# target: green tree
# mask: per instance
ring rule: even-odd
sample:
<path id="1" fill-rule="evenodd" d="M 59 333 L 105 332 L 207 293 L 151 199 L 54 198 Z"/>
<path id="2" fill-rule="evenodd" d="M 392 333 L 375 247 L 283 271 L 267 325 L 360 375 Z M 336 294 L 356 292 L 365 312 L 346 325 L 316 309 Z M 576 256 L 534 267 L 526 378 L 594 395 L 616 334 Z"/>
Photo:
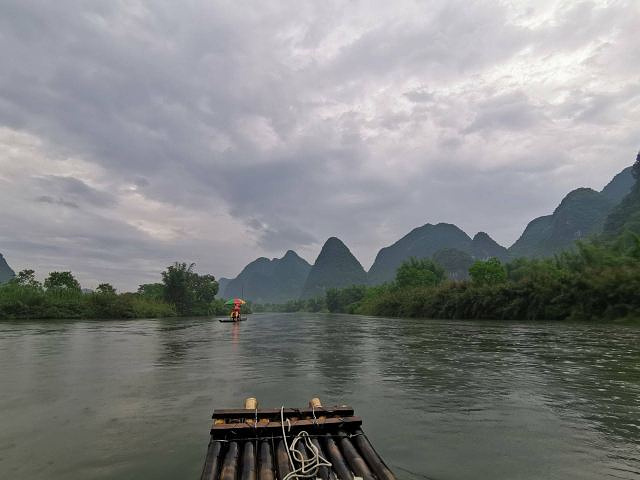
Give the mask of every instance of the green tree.
<path id="1" fill-rule="evenodd" d="M 190 264 L 175 262 L 173 265 L 168 267 L 162 274 L 164 293 L 164 297 L 167 302 L 173 304 L 180 315 L 204 315 L 210 312 L 212 308 L 212 303 L 218 290 L 218 283 L 213 275 L 199 275 L 193 271 L 195 264 Z"/>
<path id="2" fill-rule="evenodd" d="M 446 275 L 444 269 L 430 259 L 417 259 L 413 257 L 401 264 L 396 273 L 396 284 L 402 288 L 431 286 L 435 286 L 439 284 L 444 280 Z"/>
<path id="3" fill-rule="evenodd" d="M 341 289 L 331 288 L 326 291 L 325 298 L 327 309 L 331 312 L 344 312 L 349 313 L 355 310 L 356 305 L 365 295 L 367 287 L 362 285 L 354 285 Z"/>
<path id="4" fill-rule="evenodd" d="M 199 302 L 209 304 L 214 300 L 217 293 L 219 285 L 214 276 L 209 274 L 201 275 L 195 274 L 193 281 L 193 285 L 196 302 Z"/>
<path id="5" fill-rule="evenodd" d="M 54 289 L 58 290 L 77 291 L 79 292 L 81 289 L 79 282 L 75 278 L 70 271 L 59 272 L 55 271 L 50 273 L 46 280 L 45 278 L 44 286 L 47 290 Z"/>
<path id="6" fill-rule="evenodd" d="M 107 283 L 100 283 L 96 289 L 96 293 L 106 295 L 114 295 L 116 294 L 116 290 L 111 284 Z"/>
<path id="7" fill-rule="evenodd" d="M 164 291 L 164 287 L 163 283 L 153 283 L 149 284 L 144 284 L 140 285 L 137 291 L 138 294 L 146 298 L 156 300 L 163 300 L 165 297 Z"/>
<path id="8" fill-rule="evenodd" d="M 494 285 L 505 282 L 507 278 L 507 272 L 498 258 L 492 258 L 485 261 L 477 261 L 469 268 L 469 273 L 474 284 L 481 285 Z"/>
<path id="9" fill-rule="evenodd" d="M 15 284 L 23 287 L 42 288 L 42 284 L 35 278 L 35 274 L 34 270 L 30 269 L 26 269 L 19 272 L 14 279 L 10 280 Z"/>
<path id="10" fill-rule="evenodd" d="M 189 264 L 176 262 L 161 273 L 163 279 L 165 300 L 171 304 L 175 305 L 176 309 L 180 315 L 186 315 L 190 313 L 193 306 L 194 299 L 193 290 L 191 287 L 194 263 Z"/>
<path id="11" fill-rule="evenodd" d="M 446 248 L 438 251 L 432 257 L 433 261 L 442 266 L 452 279 L 459 280 L 468 278 L 468 270 L 474 262 L 473 258 L 467 253 L 458 249 L 452 248 Z"/>

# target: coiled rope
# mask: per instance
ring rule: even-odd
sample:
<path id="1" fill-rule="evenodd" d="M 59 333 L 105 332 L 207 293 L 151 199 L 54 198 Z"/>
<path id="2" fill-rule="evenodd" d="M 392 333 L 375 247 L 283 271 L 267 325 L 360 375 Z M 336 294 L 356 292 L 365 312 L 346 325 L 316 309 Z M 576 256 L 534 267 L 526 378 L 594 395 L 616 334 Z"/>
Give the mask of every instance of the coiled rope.
<path id="1" fill-rule="evenodd" d="M 282 436 L 288 455 L 292 470 L 281 480 L 287 480 L 303 478 L 317 478 L 319 467 L 330 467 L 333 465 L 321 455 L 320 452 L 311 440 L 312 437 L 305 431 L 299 432 L 293 439 L 289 445 L 284 426 L 285 421 L 284 416 L 284 405 L 281 408 L 281 420 Z M 301 451 L 295 448 L 298 442 L 302 442 L 308 452 L 310 452 L 309 458 L 305 458 Z M 296 470 L 294 459 L 301 465 Z M 288 425 L 290 431 L 291 425 L 289 419 L 285 419 Z M 315 419 L 315 411 L 314 413 L 314 421 Z"/>

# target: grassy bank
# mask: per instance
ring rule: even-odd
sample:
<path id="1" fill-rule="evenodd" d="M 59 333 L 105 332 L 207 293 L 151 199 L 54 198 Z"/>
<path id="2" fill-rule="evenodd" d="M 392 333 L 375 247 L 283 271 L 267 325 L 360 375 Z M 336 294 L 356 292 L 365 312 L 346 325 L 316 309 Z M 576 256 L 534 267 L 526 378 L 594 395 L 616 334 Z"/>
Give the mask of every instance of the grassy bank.
<path id="1" fill-rule="evenodd" d="M 192 271 L 195 264 L 175 263 L 162 272 L 162 282 L 141 285 L 136 293 L 117 293 L 114 287 L 106 283 L 100 284 L 95 291 L 83 291 L 71 272 L 51 272 L 44 282 L 36 281 L 34 270 L 22 270 L 14 279 L 0 285 L 0 319 L 72 319 L 76 318 L 97 319 L 150 318 L 178 316 L 227 315 L 230 307 L 224 305 L 224 300 L 214 298 L 218 290 L 218 284 L 212 275 L 200 275 Z"/>
<path id="2" fill-rule="evenodd" d="M 174 306 L 161 300 L 151 299 L 135 293 L 112 294 L 108 293 L 85 293 L 75 290 L 46 290 L 42 288 L 17 285 L 10 283 L 0 286 L 0 319 L 22 319 L 27 318 L 50 319 L 75 318 L 142 318 L 176 316 L 177 312 Z"/>

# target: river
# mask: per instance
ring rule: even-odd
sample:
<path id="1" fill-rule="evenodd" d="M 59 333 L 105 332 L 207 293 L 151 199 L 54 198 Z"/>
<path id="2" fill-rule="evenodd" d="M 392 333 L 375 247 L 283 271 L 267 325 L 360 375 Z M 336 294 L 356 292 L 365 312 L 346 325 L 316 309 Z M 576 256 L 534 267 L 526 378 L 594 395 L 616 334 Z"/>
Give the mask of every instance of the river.
<path id="1" fill-rule="evenodd" d="M 256 396 L 264 407 L 305 406 L 311 397 L 319 396 L 325 405 L 350 404 L 363 419 L 365 432 L 398 477 L 408 479 L 640 479 L 640 326 L 574 323 L 405 320 L 322 314 L 257 314 L 240 324 L 225 324 L 206 318 L 110 321 L 28 321 L 0 323 L 0 479 L 199 479 L 213 409 L 241 406 L 245 396 Z"/>

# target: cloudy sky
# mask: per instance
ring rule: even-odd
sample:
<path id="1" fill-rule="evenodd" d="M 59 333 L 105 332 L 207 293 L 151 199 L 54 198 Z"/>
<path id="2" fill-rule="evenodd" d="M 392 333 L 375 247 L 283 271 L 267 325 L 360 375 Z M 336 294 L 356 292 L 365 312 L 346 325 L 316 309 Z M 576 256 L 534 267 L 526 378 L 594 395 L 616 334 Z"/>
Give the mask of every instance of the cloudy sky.
<path id="1" fill-rule="evenodd" d="M 51 270 L 71 269 L 87 288 L 107 280 L 121 289 L 135 289 L 139 283 L 158 280 L 161 269 L 174 260 L 196 261 L 198 271 L 234 277 L 245 264 L 259 256 L 279 256 L 292 248 L 312 263 L 326 237 L 339 235 L 368 269 L 378 249 L 423 223 L 453 222 L 472 235 L 482 229 L 508 247 L 533 217 L 550 213 L 568 191 L 581 185 L 599 189 L 616 173 L 633 162 L 640 143 L 640 3 L 636 1 L 356 1 L 160 1 L 0 0 L 0 250 L 14 269 L 35 268 L 41 275 Z"/>

